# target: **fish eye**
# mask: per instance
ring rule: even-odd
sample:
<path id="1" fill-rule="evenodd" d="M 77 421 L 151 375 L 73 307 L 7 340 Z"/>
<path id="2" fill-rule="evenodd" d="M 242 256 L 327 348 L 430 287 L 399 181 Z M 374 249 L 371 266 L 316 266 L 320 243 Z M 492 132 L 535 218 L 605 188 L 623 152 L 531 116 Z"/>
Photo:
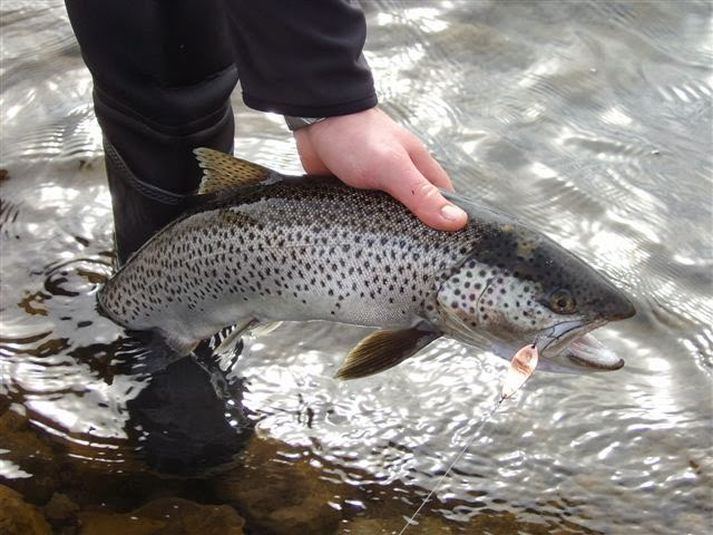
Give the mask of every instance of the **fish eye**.
<path id="1" fill-rule="evenodd" d="M 566 289 L 559 289 L 550 294 L 548 305 L 550 309 L 559 314 L 571 314 L 575 312 L 576 308 L 576 303 L 570 291 Z"/>

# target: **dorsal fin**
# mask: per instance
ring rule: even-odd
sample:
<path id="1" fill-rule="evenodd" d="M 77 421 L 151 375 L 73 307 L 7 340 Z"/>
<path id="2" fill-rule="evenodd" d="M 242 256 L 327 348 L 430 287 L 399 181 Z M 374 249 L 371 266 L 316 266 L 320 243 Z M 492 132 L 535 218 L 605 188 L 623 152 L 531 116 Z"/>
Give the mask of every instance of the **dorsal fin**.
<path id="1" fill-rule="evenodd" d="M 268 178 L 275 173 L 267 168 L 206 147 L 200 147 L 193 150 L 197 158 L 199 165 L 204 172 L 198 193 L 205 194 L 258 183 Z"/>

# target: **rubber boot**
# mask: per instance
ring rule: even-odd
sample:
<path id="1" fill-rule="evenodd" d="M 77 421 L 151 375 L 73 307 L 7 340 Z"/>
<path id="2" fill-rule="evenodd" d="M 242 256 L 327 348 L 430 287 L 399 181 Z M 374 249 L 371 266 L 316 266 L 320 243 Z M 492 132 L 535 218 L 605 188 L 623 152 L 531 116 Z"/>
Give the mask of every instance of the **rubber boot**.
<path id="1" fill-rule="evenodd" d="M 128 167 L 124 160 L 112 144 L 104 139 L 106 170 L 112 201 L 116 258 L 118 266 L 123 265 L 137 249 L 141 247 L 154 233 L 179 216 L 187 206 L 192 195 L 175 193 L 157 187 L 139 179 Z"/>
<path id="2" fill-rule="evenodd" d="M 66 0 L 67 11 L 84 60 L 92 75 L 95 113 L 104 135 L 107 171 L 113 202 L 118 259 L 121 264 L 150 236 L 181 213 L 190 194 L 196 190 L 202 174 L 192 153 L 193 148 L 204 146 L 227 152 L 232 151 L 234 128 L 230 97 L 239 79 L 223 0 L 182 0 L 147 2 Z"/>
<path id="3" fill-rule="evenodd" d="M 227 467 L 244 448 L 254 433 L 254 425 L 242 403 L 244 387 L 241 380 L 233 380 L 229 399 L 218 395 L 206 370 L 190 358 L 185 358 L 154 374 L 150 382 L 133 398 L 127 401 L 126 405 L 130 419 L 126 427 L 127 435 L 139 445 L 139 451 L 151 469 L 165 475 L 188 476 L 199 476 Z M 212 373 L 223 373 L 215 367 Z"/>
<path id="4" fill-rule="evenodd" d="M 180 215 L 188 205 L 199 185 L 202 173 L 193 153 L 193 149 L 204 146 L 232 154 L 234 126 L 232 109 L 228 101 L 217 111 L 184 125 L 174 126 L 151 124 L 145 118 L 133 116 L 114 102 L 108 105 L 109 98 L 95 90 L 95 110 L 104 134 L 105 164 L 111 194 L 114 217 L 117 260 L 119 265 L 125 263 L 135 251 L 156 232 Z"/>

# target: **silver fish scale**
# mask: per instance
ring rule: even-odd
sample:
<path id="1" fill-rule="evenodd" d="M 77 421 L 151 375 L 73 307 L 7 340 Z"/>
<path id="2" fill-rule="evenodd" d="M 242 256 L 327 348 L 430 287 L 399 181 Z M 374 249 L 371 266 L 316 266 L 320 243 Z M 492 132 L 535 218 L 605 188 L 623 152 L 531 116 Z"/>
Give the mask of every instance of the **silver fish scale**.
<path id="1" fill-rule="evenodd" d="M 415 320 L 426 316 L 441 280 L 460 264 L 478 242 L 478 228 L 472 224 L 462 231 L 451 233 L 438 232 L 420 223 L 408 210 L 384 193 L 349 188 L 333 179 L 311 177 L 237 189 L 196 209 L 156 234 L 105 286 L 99 296 L 100 305 L 113 320 L 132 329 L 156 328 L 198 339 L 246 317 L 264 320 L 328 320 L 362 325 L 392 327 L 411 325 Z"/>

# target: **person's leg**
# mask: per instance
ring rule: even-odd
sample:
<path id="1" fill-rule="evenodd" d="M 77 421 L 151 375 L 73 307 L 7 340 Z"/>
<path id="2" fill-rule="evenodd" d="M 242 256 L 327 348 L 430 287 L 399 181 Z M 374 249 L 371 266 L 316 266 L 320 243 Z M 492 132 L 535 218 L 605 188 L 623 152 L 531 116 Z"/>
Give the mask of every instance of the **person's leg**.
<path id="1" fill-rule="evenodd" d="M 107 171 L 113 204 L 118 257 L 121 264 L 157 230 L 181 213 L 187 196 L 197 188 L 201 173 L 193 158 L 192 148 L 206 146 L 227 152 L 233 149 L 233 118 L 229 97 L 237 81 L 237 74 L 219 0 L 158 0 L 143 2 L 128 2 L 124 0 L 66 0 L 67 9 L 85 61 L 93 76 L 95 111 L 104 134 Z"/>

